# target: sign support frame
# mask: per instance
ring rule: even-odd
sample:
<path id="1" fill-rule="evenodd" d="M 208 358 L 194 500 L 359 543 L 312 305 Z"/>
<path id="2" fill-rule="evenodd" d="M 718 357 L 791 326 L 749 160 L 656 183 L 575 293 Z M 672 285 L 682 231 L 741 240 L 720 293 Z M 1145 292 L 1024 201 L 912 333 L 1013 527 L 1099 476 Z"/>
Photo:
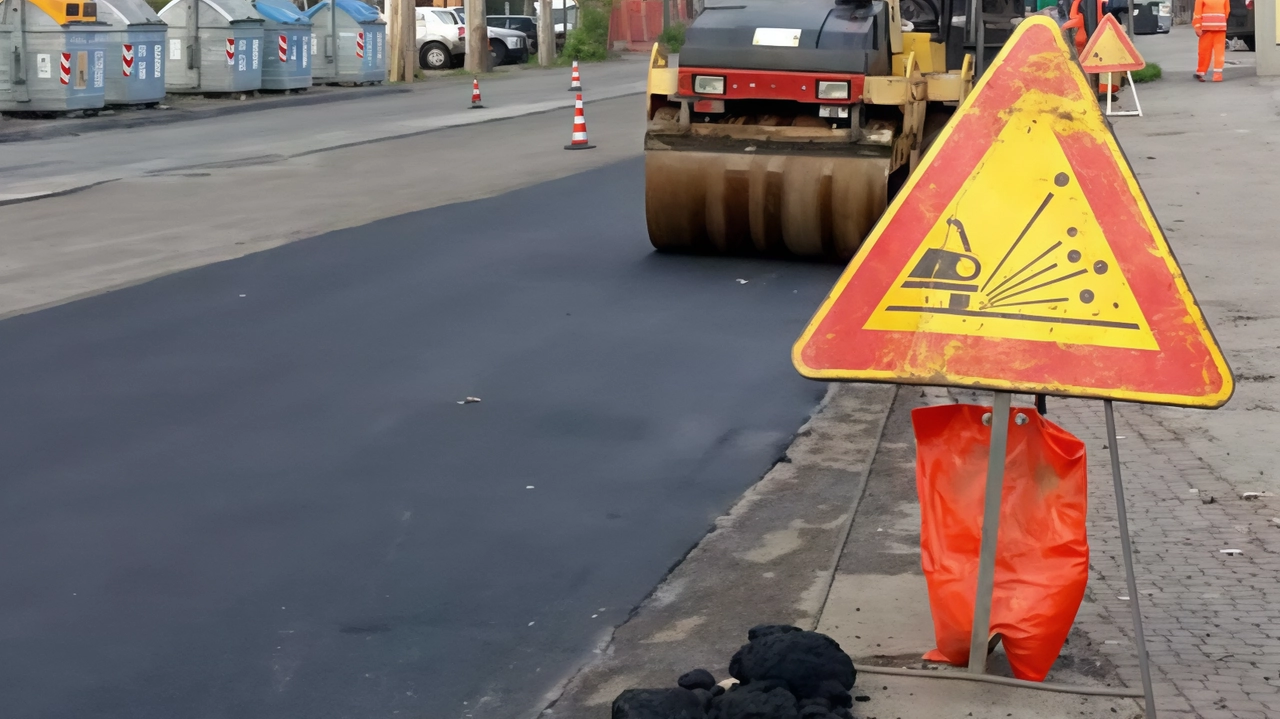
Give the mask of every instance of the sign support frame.
<path id="1" fill-rule="evenodd" d="M 995 392 L 990 424 L 991 432 L 985 492 L 981 541 L 968 670 L 972 674 L 985 674 L 987 659 L 990 647 L 989 634 L 994 584 L 995 564 L 1007 447 L 1011 394 L 1007 392 Z"/>
<path id="2" fill-rule="evenodd" d="M 1134 638 L 1137 650 L 1144 695 L 1144 714 L 1147 719 L 1156 719 L 1156 710 L 1147 649 L 1143 627 L 1133 560 L 1119 456 L 1117 435 L 1112 400 L 1103 400 L 1109 451 L 1117 510 L 1117 520 L 1120 537 L 1134 631 Z"/>
<path id="3" fill-rule="evenodd" d="M 968 674 L 984 675 L 991 646 L 989 634 L 994 585 L 995 564 L 1007 450 L 1012 393 L 996 391 L 990 416 L 991 433 L 984 501 L 982 532 L 968 667 Z M 1143 688 L 1144 719 L 1157 719 L 1153 687 L 1134 567 L 1122 478 L 1112 400 L 1103 400 L 1108 444 L 1117 510 L 1117 518 L 1136 645 Z M 1028 688 L 1038 688 L 1034 682 L 1024 682 Z"/>
<path id="4" fill-rule="evenodd" d="M 1109 117 L 1114 116 L 1137 116 L 1142 117 L 1143 115 L 1135 84 L 1130 71 L 1126 71 L 1126 75 L 1133 95 L 1137 109 L 1136 111 L 1112 111 L 1112 93 L 1107 92 L 1107 105 L 1105 114 Z M 1108 71 L 1106 84 L 1110 87 L 1112 84 L 1112 73 Z"/>

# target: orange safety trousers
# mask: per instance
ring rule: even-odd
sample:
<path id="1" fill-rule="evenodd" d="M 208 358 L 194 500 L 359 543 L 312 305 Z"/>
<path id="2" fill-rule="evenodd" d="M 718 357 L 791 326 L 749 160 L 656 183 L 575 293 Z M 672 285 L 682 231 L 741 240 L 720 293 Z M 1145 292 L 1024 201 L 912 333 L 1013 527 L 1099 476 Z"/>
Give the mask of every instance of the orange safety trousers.
<path id="1" fill-rule="evenodd" d="M 1198 51 L 1198 60 L 1197 73 L 1203 75 L 1208 72 L 1212 57 L 1215 79 L 1220 78 L 1223 67 L 1226 35 L 1225 31 L 1210 31 L 1206 30 L 1199 36 Z"/>

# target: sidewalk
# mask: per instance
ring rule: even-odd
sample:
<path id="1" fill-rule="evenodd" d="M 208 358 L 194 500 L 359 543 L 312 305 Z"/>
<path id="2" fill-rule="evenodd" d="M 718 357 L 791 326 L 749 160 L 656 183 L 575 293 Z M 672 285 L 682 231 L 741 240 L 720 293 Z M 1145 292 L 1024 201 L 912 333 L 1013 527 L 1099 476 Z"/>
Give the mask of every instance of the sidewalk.
<path id="1" fill-rule="evenodd" d="M 166 125 L 176 122 L 221 118 L 245 113 L 370 99 L 384 96 L 426 92 L 444 87 L 470 84 L 472 76 L 457 70 L 425 72 L 425 77 L 410 84 L 391 83 L 369 86 L 314 85 L 303 92 L 273 93 L 229 93 L 227 98 L 211 99 L 202 95 L 168 94 L 155 108 L 106 108 L 93 117 L 32 118 L 0 116 L 0 144 L 78 136 L 86 133 Z M 543 68 L 534 63 L 501 66 L 479 77 L 487 83 L 491 80 L 503 81 L 525 77 L 536 83 L 552 78 L 567 78 L 568 69 L 556 66 Z M 646 62 L 649 56 L 638 53 L 625 53 L 605 63 L 594 63 L 584 66 L 585 71 L 620 63 Z"/>
<path id="2" fill-rule="evenodd" d="M 1254 77 L 1252 53 L 1229 52 L 1224 84 L 1194 82 L 1195 39 L 1189 28 L 1179 26 L 1168 36 L 1138 37 L 1140 52 L 1163 67 L 1164 79 L 1138 87 L 1146 117 L 1116 118 L 1115 131 L 1237 376 L 1236 395 L 1217 412 L 1122 404 L 1115 408 L 1140 594 L 1160 716 L 1164 719 L 1259 719 L 1280 715 L 1280 504 L 1275 434 L 1280 403 L 1280 312 L 1274 310 L 1272 268 L 1279 266 L 1280 184 L 1280 81 Z M 882 386 L 848 385 L 835 390 L 783 461 L 709 535 L 615 634 L 597 661 L 581 672 L 547 708 L 543 717 L 607 718 L 609 703 L 623 688 L 671 686 L 680 673 L 699 666 L 726 678 L 728 659 L 754 624 L 784 622 L 829 633 L 860 665 L 920 666 L 919 656 L 934 645 L 920 562 L 914 452 L 907 413 L 917 405 L 956 401 L 989 404 L 989 394 L 903 386 L 888 398 Z M 1074 630 L 1048 681 L 1085 686 L 1141 687 L 1131 626 L 1100 401 L 1049 399 L 1049 418 L 1085 440 L 1089 454 L 1091 575 Z M 860 717 L 1139 717 L 1140 701 L 1073 696 L 958 682 L 880 676 L 863 672 L 855 690 L 870 699 L 853 707 Z M 758 568 L 729 548 L 768 542 L 784 526 L 817 527 L 830 520 L 829 503 L 850 500 L 854 517 L 833 573 L 807 555 L 780 553 Z M 848 485 L 818 484 L 828 465 L 805 457 L 842 451 Z M 757 492 L 794 510 L 789 526 L 783 512 L 761 527 L 750 521 L 760 504 Z M 868 458 L 863 432 L 879 423 L 860 414 L 858 426 L 843 427 L 852 408 L 882 418 L 884 435 Z M 758 587 L 764 577 L 791 577 L 767 593 Z M 830 547 L 831 533 L 816 531 L 809 541 Z M 1219 553 L 1226 548 L 1243 550 L 1239 557 Z"/>

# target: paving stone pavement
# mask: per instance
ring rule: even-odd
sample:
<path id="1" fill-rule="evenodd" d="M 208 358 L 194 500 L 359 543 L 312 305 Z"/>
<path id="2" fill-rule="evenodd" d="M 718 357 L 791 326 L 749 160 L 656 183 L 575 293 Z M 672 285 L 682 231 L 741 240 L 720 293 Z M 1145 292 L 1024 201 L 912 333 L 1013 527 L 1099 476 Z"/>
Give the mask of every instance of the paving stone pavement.
<path id="1" fill-rule="evenodd" d="M 1222 468 L 1230 464 L 1229 452 L 1188 435 L 1186 417 L 1175 424 L 1169 420 L 1170 409 L 1131 404 L 1115 404 L 1117 431 L 1139 592 L 1159 714 L 1164 719 L 1261 719 L 1280 716 L 1280 519 L 1280 498 L 1266 493 L 1255 499 L 1243 499 L 1241 490 L 1224 479 Z M 1085 441 L 1089 457 L 1091 578 L 1076 624 L 1115 666 L 1120 679 L 1128 686 L 1141 687 L 1117 523 L 1102 401 L 1049 399 L 1048 418 Z M 951 389 L 945 398 L 934 388 L 933 399 L 990 404 L 990 395 Z M 1014 404 L 1030 404 L 1029 397 L 1019 396 Z"/>

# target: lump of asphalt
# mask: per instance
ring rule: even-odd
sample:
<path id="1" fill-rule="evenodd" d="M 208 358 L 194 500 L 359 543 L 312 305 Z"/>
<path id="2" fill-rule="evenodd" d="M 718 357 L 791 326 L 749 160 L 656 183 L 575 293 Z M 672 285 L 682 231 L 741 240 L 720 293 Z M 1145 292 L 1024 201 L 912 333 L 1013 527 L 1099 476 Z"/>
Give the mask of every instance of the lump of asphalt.
<path id="1" fill-rule="evenodd" d="M 767 636 L 802 631 L 800 628 L 789 625 L 758 625 L 748 630 L 748 642 Z"/>
<path id="2" fill-rule="evenodd" d="M 758 685 L 742 685 L 714 699 L 707 719 L 799 719 L 799 711 L 796 698 L 782 686 L 772 682 L 763 682 Z"/>
<path id="3" fill-rule="evenodd" d="M 800 699 L 820 697 L 835 700 L 835 684 L 845 693 L 854 686 L 856 675 L 852 660 L 833 639 L 819 633 L 789 628 L 785 631 L 755 631 L 755 638 L 738 650 L 730 662 L 730 674 L 745 685 L 766 680 L 782 682 L 794 696 Z M 841 704 L 848 700 L 840 696 Z"/>
<path id="4" fill-rule="evenodd" d="M 711 690 L 712 686 L 716 686 L 716 681 L 713 675 L 706 669 L 699 668 L 690 671 L 680 676 L 677 681 L 679 687 L 690 690 L 699 689 Z"/>
<path id="5" fill-rule="evenodd" d="M 680 688 L 668 688 L 664 689 L 626 689 L 613 701 L 611 719 L 706 719 L 707 715 L 703 708 L 701 699 L 693 692 Z"/>

